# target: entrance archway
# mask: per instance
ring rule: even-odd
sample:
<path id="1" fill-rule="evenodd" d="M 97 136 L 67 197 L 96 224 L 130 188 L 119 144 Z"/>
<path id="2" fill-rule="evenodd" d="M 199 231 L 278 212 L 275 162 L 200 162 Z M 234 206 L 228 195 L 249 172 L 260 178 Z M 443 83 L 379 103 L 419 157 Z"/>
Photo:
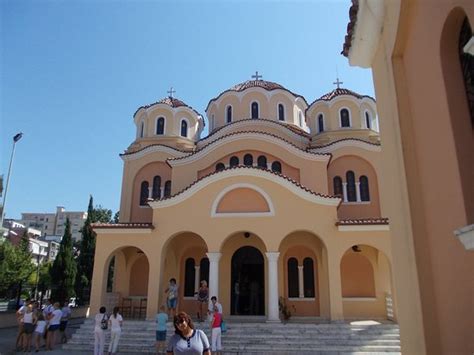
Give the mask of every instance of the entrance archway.
<path id="1" fill-rule="evenodd" d="M 245 246 L 240 248 L 233 254 L 231 264 L 231 315 L 265 315 L 265 303 L 264 258 L 262 254 L 257 248 L 250 246 Z"/>

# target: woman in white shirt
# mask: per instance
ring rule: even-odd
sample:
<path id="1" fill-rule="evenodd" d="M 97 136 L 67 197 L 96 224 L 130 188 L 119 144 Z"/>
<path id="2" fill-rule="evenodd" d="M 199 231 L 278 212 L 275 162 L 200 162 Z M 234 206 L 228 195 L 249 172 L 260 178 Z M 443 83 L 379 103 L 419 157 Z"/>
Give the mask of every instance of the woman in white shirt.
<path id="1" fill-rule="evenodd" d="M 46 343 L 46 349 L 48 350 L 52 350 L 56 342 L 56 334 L 59 329 L 61 319 L 62 315 L 62 311 L 59 309 L 60 305 L 57 301 L 53 306 L 54 310 L 49 314 L 48 318 L 49 322 Z"/>
<path id="2" fill-rule="evenodd" d="M 111 338 L 108 350 L 109 354 L 115 354 L 117 351 L 118 343 L 120 338 L 122 325 L 123 324 L 123 320 L 122 316 L 118 313 L 119 309 L 119 307 L 114 307 L 113 312 L 109 319 L 109 325 L 111 328 Z"/>
<path id="3" fill-rule="evenodd" d="M 107 326 L 108 318 L 106 314 L 106 308 L 102 306 L 99 311 L 100 313 L 96 314 L 95 316 L 95 320 L 94 335 L 95 339 L 94 346 L 94 355 L 103 355 L 105 339 L 105 335 L 104 331 L 102 327 L 103 321 Z"/>
<path id="4" fill-rule="evenodd" d="M 23 351 L 26 352 L 30 352 L 31 348 L 31 342 L 32 334 L 34 330 L 34 324 L 36 320 L 34 316 L 33 307 L 32 309 L 32 304 L 29 304 L 26 308 L 25 312 L 23 315 Z"/>

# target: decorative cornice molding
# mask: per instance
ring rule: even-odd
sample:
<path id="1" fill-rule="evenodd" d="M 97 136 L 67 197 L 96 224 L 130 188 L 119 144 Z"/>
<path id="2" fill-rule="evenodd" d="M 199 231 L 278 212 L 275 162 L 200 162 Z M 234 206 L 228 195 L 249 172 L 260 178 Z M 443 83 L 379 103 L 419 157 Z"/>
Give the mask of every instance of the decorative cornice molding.
<path id="1" fill-rule="evenodd" d="M 160 144 L 154 144 L 143 148 L 135 152 L 119 154 L 123 161 L 135 160 L 140 158 L 146 155 L 158 152 L 163 152 L 167 153 L 176 157 L 183 156 L 190 153 L 185 151 L 179 150 L 175 148 Z"/>
<path id="2" fill-rule="evenodd" d="M 381 152 L 381 145 L 377 143 L 368 142 L 357 138 L 345 138 L 330 143 L 325 145 L 313 147 L 307 150 L 310 151 L 320 153 L 326 153 L 324 154 L 330 153 L 338 149 L 346 147 L 354 147 L 364 149 L 370 151 Z"/>

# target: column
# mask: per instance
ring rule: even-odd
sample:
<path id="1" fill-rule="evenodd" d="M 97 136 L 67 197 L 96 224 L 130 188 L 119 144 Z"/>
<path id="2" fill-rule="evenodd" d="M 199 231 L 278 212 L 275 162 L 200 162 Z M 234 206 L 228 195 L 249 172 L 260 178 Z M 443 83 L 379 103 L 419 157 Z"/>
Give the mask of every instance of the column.
<path id="1" fill-rule="evenodd" d="M 278 302 L 279 298 L 278 289 L 278 263 L 279 252 L 267 252 L 266 254 L 268 262 L 268 272 L 269 278 L 268 283 L 269 287 L 268 292 L 268 315 L 267 322 L 280 322 Z"/>
<path id="2" fill-rule="evenodd" d="M 196 266 L 195 267 L 195 275 L 194 288 L 194 292 L 197 293 L 199 289 L 200 285 L 200 266 L 198 265 Z"/>
<path id="3" fill-rule="evenodd" d="M 219 260 L 222 254 L 218 252 L 208 252 L 207 255 L 210 263 L 209 268 L 209 303 L 211 297 L 216 296 L 219 302 L 219 297 L 218 293 L 219 287 Z"/>
<path id="4" fill-rule="evenodd" d="M 147 258 L 149 265 L 149 276 L 148 281 L 147 300 L 146 319 L 150 320 L 154 319 L 159 307 L 160 285 L 160 276 L 159 276 L 161 272 L 160 267 L 160 260 L 157 253 L 156 257 L 151 256 L 150 258 Z"/>
<path id="5" fill-rule="evenodd" d="M 148 199 L 152 199 L 152 197 L 153 187 L 151 186 L 149 186 L 148 191 Z"/>
<path id="6" fill-rule="evenodd" d="M 107 274 L 105 270 L 109 271 L 108 270 L 105 265 L 107 258 L 103 253 L 96 253 L 94 262 L 93 275 L 91 284 L 90 307 L 89 314 L 94 315 L 99 312 L 99 308 L 102 306 L 105 301 L 106 282 L 107 282 L 106 276 Z M 96 244 L 99 248 L 102 246 L 100 242 L 100 237 L 99 237 Z"/>
<path id="7" fill-rule="evenodd" d="M 355 184 L 356 190 L 356 198 L 357 202 L 361 202 L 360 186 L 360 182 L 356 182 Z"/>
<path id="8" fill-rule="evenodd" d="M 304 298 L 304 277 L 303 270 L 304 266 L 298 266 L 298 278 L 299 284 L 298 282 L 299 288 L 299 298 Z"/>
<path id="9" fill-rule="evenodd" d="M 343 187 L 343 202 L 347 202 L 348 201 L 347 192 L 347 182 L 344 182 L 342 183 Z"/>
<path id="10" fill-rule="evenodd" d="M 340 257 L 330 250 L 328 250 L 328 267 L 329 289 L 330 313 L 330 317 L 331 321 L 336 321 L 344 319 L 343 313 L 342 298 L 342 292 L 340 270 Z"/>

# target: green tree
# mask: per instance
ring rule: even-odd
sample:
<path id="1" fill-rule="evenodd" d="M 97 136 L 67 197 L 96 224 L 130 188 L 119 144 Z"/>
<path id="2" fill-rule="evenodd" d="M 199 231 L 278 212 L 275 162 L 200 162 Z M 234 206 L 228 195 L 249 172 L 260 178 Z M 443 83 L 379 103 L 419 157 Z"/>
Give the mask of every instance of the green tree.
<path id="1" fill-rule="evenodd" d="M 52 298 L 60 302 L 63 302 L 71 297 L 75 295 L 74 287 L 77 270 L 76 260 L 74 260 L 71 228 L 69 218 L 66 221 L 65 231 L 61 241 L 58 254 L 53 263 L 51 270 L 52 292 Z"/>
<path id="2" fill-rule="evenodd" d="M 90 222 L 93 223 L 99 222 L 102 223 L 111 223 L 112 221 L 112 210 L 104 208 L 100 205 L 98 205 L 89 212 L 88 208 L 88 218 L 90 214 Z M 91 207 L 92 196 L 91 195 L 90 200 L 89 208 Z"/>
<path id="3" fill-rule="evenodd" d="M 114 216 L 113 221 L 113 223 L 117 224 L 118 222 L 119 224 L 119 211 L 117 211 Z"/>

